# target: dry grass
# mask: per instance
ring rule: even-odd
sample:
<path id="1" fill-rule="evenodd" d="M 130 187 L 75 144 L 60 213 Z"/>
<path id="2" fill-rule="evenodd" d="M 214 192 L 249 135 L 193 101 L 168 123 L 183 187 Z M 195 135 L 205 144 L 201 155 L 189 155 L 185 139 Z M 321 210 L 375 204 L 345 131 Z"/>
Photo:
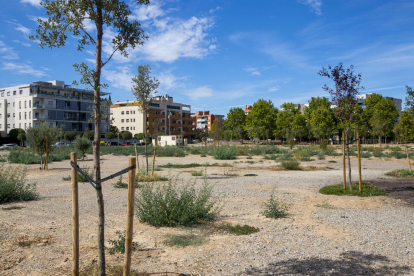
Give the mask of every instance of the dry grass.
<path id="1" fill-rule="evenodd" d="M 29 247 L 32 245 L 43 245 L 45 246 L 51 243 L 52 241 L 52 236 L 41 237 L 33 236 L 23 235 L 18 237 L 14 244 L 15 245 L 22 247 Z"/>

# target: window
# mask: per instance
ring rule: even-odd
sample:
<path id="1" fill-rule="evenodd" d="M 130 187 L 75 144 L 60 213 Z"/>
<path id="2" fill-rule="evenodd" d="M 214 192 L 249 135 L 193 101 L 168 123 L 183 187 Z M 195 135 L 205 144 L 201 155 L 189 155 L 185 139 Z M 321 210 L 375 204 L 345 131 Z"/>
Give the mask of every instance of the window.
<path id="1" fill-rule="evenodd" d="M 25 111 L 24 115 L 24 119 L 27 119 L 27 113 Z"/>
<path id="2" fill-rule="evenodd" d="M 15 124 L 13 124 L 13 128 L 15 128 Z"/>
<path id="3" fill-rule="evenodd" d="M 24 125 L 24 129 L 26 129 L 26 122 Z"/>
<path id="4" fill-rule="evenodd" d="M 15 113 L 13 113 L 13 118 L 15 118 Z"/>
<path id="5" fill-rule="evenodd" d="M 31 123 L 29 123 L 29 127 L 31 127 Z"/>
<path id="6" fill-rule="evenodd" d="M 133 122 L 135 122 L 135 118 L 134 117 Z"/>
<path id="7" fill-rule="evenodd" d="M 126 119 L 127 124 L 129 121 L 129 119 Z"/>
<path id="8" fill-rule="evenodd" d="M 19 123 L 19 128 L 21 128 L 21 123 Z"/>
<path id="9" fill-rule="evenodd" d="M 21 109 L 21 101 L 19 101 L 19 109 Z"/>
<path id="10" fill-rule="evenodd" d="M 4 97 L 4 92 L 1 92 L 1 97 Z"/>
<path id="11" fill-rule="evenodd" d="M 13 102 L 13 107 L 15 107 L 15 102 Z"/>
<path id="12" fill-rule="evenodd" d="M 21 112 L 19 112 L 19 120 L 21 120 Z"/>
<path id="13" fill-rule="evenodd" d="M 24 102 L 24 108 L 26 108 L 27 107 L 26 102 L 25 100 Z"/>
<path id="14" fill-rule="evenodd" d="M 0 114 L 0 119 L 2 116 L 2 114 Z"/>
<path id="15" fill-rule="evenodd" d="M 13 95 L 16 95 L 16 91 L 13 91 Z"/>
<path id="16" fill-rule="evenodd" d="M 10 96 L 10 91 L 8 91 L 7 94 L 7 96 Z"/>
<path id="17" fill-rule="evenodd" d="M 19 93 L 21 96 L 23 92 L 23 90 L 20 90 Z"/>
<path id="18" fill-rule="evenodd" d="M 10 124 L 7 124 L 7 128 L 10 128 Z"/>
<path id="19" fill-rule="evenodd" d="M 29 111 L 29 119 L 31 119 L 31 111 Z"/>
<path id="20" fill-rule="evenodd" d="M 9 108 L 10 107 L 10 103 L 7 103 L 7 107 Z"/>
<path id="21" fill-rule="evenodd" d="M 2 105 L 0 102 L 0 109 Z"/>
<path id="22" fill-rule="evenodd" d="M 31 100 L 29 100 L 29 108 L 31 108 Z"/>
<path id="23" fill-rule="evenodd" d="M 2 126 L 0 123 L 0 128 L 1 130 Z"/>
<path id="24" fill-rule="evenodd" d="M 8 112 L 7 117 L 10 118 L 10 113 L 9 114 Z"/>
<path id="25" fill-rule="evenodd" d="M 124 130 L 124 127 L 121 127 L 121 130 Z"/>
<path id="26" fill-rule="evenodd" d="M 124 119 L 121 119 L 121 123 L 124 123 Z"/>
<path id="27" fill-rule="evenodd" d="M 129 111 L 126 111 L 126 114 L 129 115 Z"/>
<path id="28" fill-rule="evenodd" d="M 126 127 L 126 130 L 129 130 L 129 127 Z"/>
<path id="29" fill-rule="evenodd" d="M 121 115 L 124 115 L 124 111 L 121 111 Z"/>

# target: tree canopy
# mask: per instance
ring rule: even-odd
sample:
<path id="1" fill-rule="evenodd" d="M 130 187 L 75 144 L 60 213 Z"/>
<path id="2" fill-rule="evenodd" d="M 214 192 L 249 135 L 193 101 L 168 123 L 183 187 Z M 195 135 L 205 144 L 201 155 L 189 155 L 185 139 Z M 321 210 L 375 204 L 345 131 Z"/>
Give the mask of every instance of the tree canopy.
<path id="1" fill-rule="evenodd" d="M 261 134 L 256 130 L 261 128 L 266 130 L 266 129 L 271 131 L 272 134 L 276 127 L 276 121 L 278 110 L 273 104 L 271 100 L 267 100 L 261 99 L 256 102 L 253 105 L 250 112 L 246 117 L 246 123 L 245 130 L 249 132 L 253 135 L 259 136 Z"/>

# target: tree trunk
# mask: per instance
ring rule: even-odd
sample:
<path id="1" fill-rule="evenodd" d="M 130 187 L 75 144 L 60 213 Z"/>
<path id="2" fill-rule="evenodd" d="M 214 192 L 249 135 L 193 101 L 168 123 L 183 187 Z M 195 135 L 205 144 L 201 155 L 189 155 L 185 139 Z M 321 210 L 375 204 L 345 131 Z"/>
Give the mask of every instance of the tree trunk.
<path id="1" fill-rule="evenodd" d="M 351 167 L 349 151 L 348 138 L 348 137 L 349 136 L 345 135 L 346 152 L 347 153 L 348 165 L 348 175 L 350 190 L 352 193 L 352 184 L 351 171 Z"/>
<path id="2" fill-rule="evenodd" d="M 148 142 L 147 133 L 145 129 L 145 147 L 146 163 L 146 168 L 147 176 L 149 172 L 148 167 L 148 161 L 147 146 L 147 140 Z"/>
<path id="3" fill-rule="evenodd" d="M 95 118 L 95 125 L 94 140 L 92 144 L 93 148 L 95 181 L 100 180 L 101 177 L 100 172 L 100 147 L 101 125 L 101 110 L 100 87 L 101 68 L 102 42 L 103 30 L 102 9 L 98 7 L 96 11 L 97 18 L 95 19 L 97 29 L 95 70 L 94 79 L 94 96 Z M 105 262 L 105 249 L 104 245 L 105 237 L 105 223 L 104 204 L 102 188 L 102 184 L 96 184 L 96 188 L 98 209 L 98 267 L 99 271 L 97 275 L 102 276 L 106 275 Z"/>

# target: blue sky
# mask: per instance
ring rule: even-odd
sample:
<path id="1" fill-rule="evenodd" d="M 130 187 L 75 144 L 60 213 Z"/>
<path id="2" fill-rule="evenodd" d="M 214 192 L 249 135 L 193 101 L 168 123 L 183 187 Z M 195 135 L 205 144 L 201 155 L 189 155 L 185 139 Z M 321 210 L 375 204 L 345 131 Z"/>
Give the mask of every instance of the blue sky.
<path id="1" fill-rule="evenodd" d="M 140 64 L 150 64 L 154 75 L 160 82 L 159 94 L 168 94 L 174 97 L 174 101 L 192 105 L 192 111 L 207 110 L 214 114 L 226 114 L 231 107 L 243 107 L 260 99 L 271 100 L 278 108 L 283 102 L 306 103 L 313 96 L 328 96 L 322 87 L 325 83 L 332 85 L 329 79 L 321 77 L 316 73 L 324 66 L 335 65 L 342 61 L 347 68 L 352 64 L 356 73 L 362 73 L 363 93 L 373 92 L 405 100 L 405 85 L 414 85 L 414 0 L 350 0 L 346 1 L 326 0 L 274 0 L 252 1 L 230 0 L 156 0 L 149 6 L 138 6 L 131 4 L 133 18 L 138 20 L 149 37 L 145 44 L 129 51 L 129 59 L 116 54 L 104 68 L 102 81 L 110 86 L 107 91 L 112 93 L 112 101 L 133 100 L 131 89 L 131 80 Z M 77 39 L 70 35 L 64 48 L 41 49 L 35 41 L 29 41 L 28 36 L 34 34 L 37 26 L 36 18 L 46 16 L 44 9 L 40 7 L 38 0 L 2 1 L 0 13 L 0 88 L 28 83 L 39 80 L 62 80 L 69 83 L 80 78 L 71 65 L 76 62 L 86 62 L 93 67 L 94 47 L 87 48 L 82 52 L 77 51 Z M 105 30 L 104 56 L 108 57 L 111 50 L 110 42 L 111 30 Z M 93 25 L 85 21 L 85 28 L 93 33 Z"/>

